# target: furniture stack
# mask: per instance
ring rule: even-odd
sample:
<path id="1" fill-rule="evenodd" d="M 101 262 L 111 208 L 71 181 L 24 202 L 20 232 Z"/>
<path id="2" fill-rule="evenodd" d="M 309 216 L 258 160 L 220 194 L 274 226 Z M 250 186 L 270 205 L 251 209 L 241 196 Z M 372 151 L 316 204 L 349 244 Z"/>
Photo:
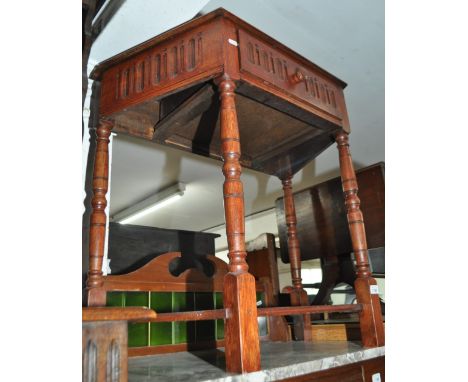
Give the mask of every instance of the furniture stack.
<path id="1" fill-rule="evenodd" d="M 87 305 L 93 309 L 105 307 L 114 292 L 146 292 L 153 308 L 151 295 L 163 292 L 171 293 L 171 305 L 177 292 L 202 293 L 222 293 L 222 305 L 214 303 L 213 309 L 203 310 L 157 311 L 161 299 L 154 298 L 157 315 L 146 320 L 151 323 L 184 323 L 211 320 L 223 320 L 224 343 L 212 338 L 198 343 L 214 347 L 224 346 L 223 361 L 226 373 L 262 373 L 261 350 L 258 317 L 276 318 L 294 314 L 294 337 L 306 343 L 312 340 L 310 314 L 324 312 L 359 312 L 362 348 L 381 348 L 384 344 L 384 332 L 376 283 L 370 272 L 364 222 L 357 193 L 358 187 L 351 157 L 348 137 L 350 130 L 343 91 L 346 84 L 334 76 L 222 8 L 181 25 L 101 63 L 93 71 L 91 76 L 98 85 L 100 123 L 96 130 L 97 144 L 94 164 L 92 209 L 90 229 L 89 268 L 87 283 Z M 171 252 L 158 256 L 138 269 L 126 274 L 103 276 L 102 269 L 104 250 L 108 180 L 108 142 L 112 130 L 221 161 L 224 178 L 223 191 L 229 264 L 207 253 L 213 271 L 210 275 L 199 269 L 188 269 L 176 277 L 168 271 L 181 256 L 181 252 Z M 357 265 L 355 286 L 358 304 L 342 305 L 310 305 L 301 280 L 301 258 L 292 186 L 292 176 L 333 143 L 337 144 L 345 206 L 352 245 Z M 293 285 L 289 292 L 290 306 L 283 307 L 275 306 L 274 281 L 249 273 L 245 234 L 243 188 L 241 173 L 243 167 L 275 176 L 282 182 L 288 251 Z M 258 293 L 264 293 L 265 306 L 257 307 Z M 126 310 L 131 308 L 126 305 L 118 308 L 125 321 Z M 189 345 L 171 344 L 182 350 L 193 350 Z"/>

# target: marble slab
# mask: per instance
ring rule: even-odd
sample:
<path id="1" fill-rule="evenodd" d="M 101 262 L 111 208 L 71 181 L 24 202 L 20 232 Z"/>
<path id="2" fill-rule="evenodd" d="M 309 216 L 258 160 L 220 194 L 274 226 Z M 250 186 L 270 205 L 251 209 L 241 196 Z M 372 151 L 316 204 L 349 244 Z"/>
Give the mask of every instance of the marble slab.
<path id="1" fill-rule="evenodd" d="M 361 361 L 385 355 L 385 347 L 365 349 L 357 342 L 334 341 L 307 343 L 306 342 L 261 342 L 261 357 L 262 371 L 239 375 L 225 372 L 225 366 L 224 349 L 216 349 L 140 357 L 129 358 L 128 375 L 129 382 L 176 381 L 231 382 L 242 382 L 246 381 L 259 382 L 275 381 Z"/>

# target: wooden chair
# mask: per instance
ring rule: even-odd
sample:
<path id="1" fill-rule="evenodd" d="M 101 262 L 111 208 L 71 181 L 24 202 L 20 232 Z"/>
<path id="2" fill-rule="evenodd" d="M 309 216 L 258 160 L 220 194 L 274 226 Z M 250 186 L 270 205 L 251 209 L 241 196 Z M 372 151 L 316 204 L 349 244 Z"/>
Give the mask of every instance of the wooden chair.
<path id="1" fill-rule="evenodd" d="M 176 276 L 170 271 L 181 257 L 180 252 L 171 252 L 157 257 L 135 271 L 121 275 L 109 275 L 104 277 L 103 289 L 106 293 L 106 305 L 120 306 L 116 309 L 128 309 L 135 304 L 142 305 L 157 312 L 157 316 L 129 325 L 129 356 L 157 354 L 225 346 L 224 333 L 224 321 L 227 313 L 223 307 L 223 293 L 224 278 L 228 272 L 228 264 L 214 256 L 206 255 L 208 266 L 205 273 L 197 268 L 188 268 Z M 270 306 L 274 300 L 271 285 L 267 278 L 261 278 L 256 283 L 257 301 L 261 301 L 266 306 Z M 260 331 L 260 338 L 277 340 L 282 335 L 275 320 L 270 320 Z M 160 334 L 164 334 L 162 339 Z"/>

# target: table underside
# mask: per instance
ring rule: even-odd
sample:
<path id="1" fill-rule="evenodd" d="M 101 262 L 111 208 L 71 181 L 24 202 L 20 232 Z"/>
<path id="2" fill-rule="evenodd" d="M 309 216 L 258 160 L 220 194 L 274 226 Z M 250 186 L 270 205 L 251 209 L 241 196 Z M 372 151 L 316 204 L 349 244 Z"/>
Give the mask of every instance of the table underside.
<path id="1" fill-rule="evenodd" d="M 296 173 L 333 143 L 333 135 L 341 128 L 269 93 L 239 80 L 236 92 L 236 106 L 241 146 L 241 162 L 242 166 L 281 178 Z M 144 138 L 154 142 L 216 159 L 221 160 L 220 120 L 219 115 L 219 96 L 213 81 L 207 81 L 162 98 L 157 97 L 127 108 L 110 116 L 115 120 L 115 131 Z"/>
<path id="2" fill-rule="evenodd" d="M 343 91 L 345 83 L 267 35 L 221 8 L 202 17 L 192 20 L 105 61 L 97 66 L 91 75 L 100 85 L 100 115 L 115 121 L 114 131 L 125 133 L 216 159 L 221 159 L 218 87 L 213 83 L 225 75 L 235 81 L 236 107 L 241 143 L 241 165 L 268 174 L 282 178 L 293 175 L 328 147 L 333 141 L 334 134 L 341 129 L 349 133 L 349 125 Z"/>

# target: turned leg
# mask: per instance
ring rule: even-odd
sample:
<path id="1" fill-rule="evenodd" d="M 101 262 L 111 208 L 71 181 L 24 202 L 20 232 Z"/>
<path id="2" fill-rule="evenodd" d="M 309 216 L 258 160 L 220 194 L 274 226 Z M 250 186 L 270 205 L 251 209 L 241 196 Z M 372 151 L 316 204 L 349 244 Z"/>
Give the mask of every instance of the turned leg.
<path id="1" fill-rule="evenodd" d="M 339 153 L 340 169 L 349 229 L 352 243 L 353 251 L 355 255 L 357 267 L 355 286 L 357 301 L 364 306 L 360 316 L 360 327 L 363 346 L 369 347 L 384 346 L 384 330 L 379 298 L 377 291 L 377 285 L 375 279 L 371 275 L 369 264 L 364 222 L 362 213 L 360 209 L 360 201 L 357 195 L 358 191 L 358 187 L 355 173 L 349 148 L 348 135 L 342 131 L 335 136 Z"/>
<path id="2" fill-rule="evenodd" d="M 108 150 L 109 138 L 113 126 L 112 122 L 105 120 L 101 120 L 96 132 L 96 137 L 97 143 L 95 157 L 93 176 L 93 187 L 92 210 L 90 221 L 89 267 L 87 283 L 88 295 L 88 306 L 104 306 L 106 302 L 106 297 L 105 292 L 102 288 L 103 284 L 103 277 L 102 268 L 106 230 L 106 218 L 105 209 L 107 204 L 106 195 L 108 188 L 108 168 L 109 154 Z"/>
<path id="3" fill-rule="evenodd" d="M 296 214 L 292 189 L 292 177 L 288 177 L 282 180 L 284 196 L 284 206 L 287 230 L 288 244 L 288 249 L 293 287 L 290 293 L 291 305 L 297 306 L 300 305 L 309 305 L 306 291 L 302 288 L 301 267 L 301 258 L 299 242 L 297 236 L 297 223 Z M 294 335 L 296 340 L 304 340 L 309 341 L 312 339 L 310 314 L 302 316 L 294 316 Z"/>
<path id="4" fill-rule="evenodd" d="M 241 173 L 240 156 L 240 143 L 235 103 L 234 82 L 227 77 L 223 77 L 219 83 L 220 99 L 220 118 L 222 153 L 223 159 L 223 173 L 225 177 L 223 189 L 226 229 L 229 252 L 229 271 L 224 280 L 224 306 L 227 312 L 227 317 L 225 323 L 225 339 L 226 371 L 240 373 L 251 372 L 260 370 L 260 355 L 256 300 L 256 290 L 254 277 L 248 273 L 248 266 L 246 262 L 244 215 L 243 186 L 240 177 Z"/>

